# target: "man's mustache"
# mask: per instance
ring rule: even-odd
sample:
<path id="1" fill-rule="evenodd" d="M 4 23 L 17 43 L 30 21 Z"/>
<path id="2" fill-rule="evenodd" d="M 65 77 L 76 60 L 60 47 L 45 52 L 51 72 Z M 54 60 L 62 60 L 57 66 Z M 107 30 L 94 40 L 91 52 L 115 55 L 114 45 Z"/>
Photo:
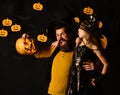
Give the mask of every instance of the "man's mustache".
<path id="1" fill-rule="evenodd" d="M 68 41 L 66 40 L 63 38 L 62 37 L 59 41 L 59 43 L 63 41 Z"/>

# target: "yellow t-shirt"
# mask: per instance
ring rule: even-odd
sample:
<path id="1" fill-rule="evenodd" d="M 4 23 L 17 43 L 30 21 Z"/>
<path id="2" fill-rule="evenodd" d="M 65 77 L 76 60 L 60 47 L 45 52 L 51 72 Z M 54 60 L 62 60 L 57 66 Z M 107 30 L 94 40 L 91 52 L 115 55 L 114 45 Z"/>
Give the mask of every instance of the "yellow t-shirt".
<path id="1" fill-rule="evenodd" d="M 59 51 L 55 57 L 53 61 L 51 75 L 51 81 L 49 85 L 48 92 L 49 94 L 54 95 L 66 95 L 66 92 L 68 84 L 68 80 L 70 68 L 72 63 L 73 51 L 69 52 L 65 52 Z"/>

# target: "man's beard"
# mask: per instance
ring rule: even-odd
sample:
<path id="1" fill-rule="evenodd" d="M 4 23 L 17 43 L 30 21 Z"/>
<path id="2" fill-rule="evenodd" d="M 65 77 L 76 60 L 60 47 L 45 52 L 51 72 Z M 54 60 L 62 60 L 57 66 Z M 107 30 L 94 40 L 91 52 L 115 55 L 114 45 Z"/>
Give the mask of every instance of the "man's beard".
<path id="1" fill-rule="evenodd" d="M 61 39 L 59 42 L 58 48 L 59 46 L 60 50 L 65 52 L 70 51 L 70 46 L 69 43 L 71 42 L 64 39 Z M 66 43 L 64 45 L 60 45 L 63 43 Z"/>

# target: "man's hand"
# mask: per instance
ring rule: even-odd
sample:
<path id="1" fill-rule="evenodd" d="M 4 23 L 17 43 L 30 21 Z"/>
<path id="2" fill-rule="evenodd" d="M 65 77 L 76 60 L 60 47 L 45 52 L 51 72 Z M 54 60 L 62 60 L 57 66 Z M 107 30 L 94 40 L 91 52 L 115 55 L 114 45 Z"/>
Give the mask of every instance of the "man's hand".
<path id="1" fill-rule="evenodd" d="M 23 35 L 22 33 L 22 38 L 29 38 L 29 35 L 25 33 Z"/>
<path id="2" fill-rule="evenodd" d="M 59 42 L 60 41 L 54 41 L 53 43 L 52 41 L 51 47 L 53 48 L 58 46 Z"/>

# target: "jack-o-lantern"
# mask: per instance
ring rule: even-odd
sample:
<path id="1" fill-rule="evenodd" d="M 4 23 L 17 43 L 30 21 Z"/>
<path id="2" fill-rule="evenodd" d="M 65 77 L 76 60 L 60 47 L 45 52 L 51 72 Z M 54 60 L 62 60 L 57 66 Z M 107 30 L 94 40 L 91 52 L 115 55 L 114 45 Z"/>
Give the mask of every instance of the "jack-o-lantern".
<path id="1" fill-rule="evenodd" d="M 99 23 L 98 27 L 101 28 L 103 27 L 103 25 L 102 21 L 99 21 Z"/>
<path id="2" fill-rule="evenodd" d="M 34 40 L 33 39 L 25 38 L 18 38 L 15 45 L 17 52 L 22 55 L 31 55 L 35 53 L 36 52 L 35 43 L 34 45 Z"/>
<path id="3" fill-rule="evenodd" d="M 0 37 L 6 37 L 8 35 L 8 31 L 3 29 L 1 30 L 0 31 Z"/>
<path id="4" fill-rule="evenodd" d="M 91 7 L 87 6 L 89 7 L 85 7 L 83 10 L 83 13 L 88 15 L 92 15 L 94 11 Z"/>
<path id="5" fill-rule="evenodd" d="M 80 23 L 80 21 L 79 17 L 74 17 L 74 21 L 77 23 Z"/>
<path id="6" fill-rule="evenodd" d="M 34 3 L 33 5 L 33 9 L 36 10 L 41 11 L 43 9 L 43 5 L 39 2 L 38 3 Z"/>
<path id="7" fill-rule="evenodd" d="M 38 41 L 45 42 L 47 41 L 47 35 L 46 37 L 43 33 L 42 35 L 38 35 L 37 38 Z"/>
<path id="8" fill-rule="evenodd" d="M 8 19 L 3 19 L 2 22 L 3 26 L 11 26 L 12 24 L 12 20 L 7 18 Z"/>
<path id="9" fill-rule="evenodd" d="M 107 46 L 107 39 L 105 35 L 102 35 L 101 41 L 102 43 L 103 48 L 105 49 Z"/>
<path id="10" fill-rule="evenodd" d="M 17 24 L 11 26 L 11 31 L 14 32 L 19 32 L 21 30 L 21 26 Z"/>

